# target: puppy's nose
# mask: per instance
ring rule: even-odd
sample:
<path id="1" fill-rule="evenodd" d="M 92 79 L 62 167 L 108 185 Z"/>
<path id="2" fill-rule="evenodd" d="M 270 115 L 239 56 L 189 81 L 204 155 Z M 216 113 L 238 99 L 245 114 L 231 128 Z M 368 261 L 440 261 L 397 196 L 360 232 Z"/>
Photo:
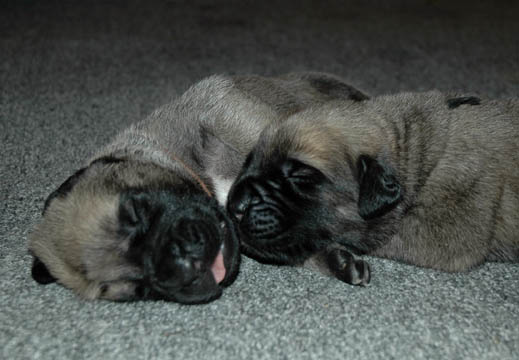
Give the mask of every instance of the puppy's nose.
<path id="1" fill-rule="evenodd" d="M 247 182 L 241 182 L 234 188 L 229 197 L 228 208 L 229 213 L 233 216 L 239 221 L 241 220 L 248 209 L 251 205 L 253 201 L 254 197 L 253 193 L 252 188 Z"/>
<path id="2" fill-rule="evenodd" d="M 170 259 L 169 261 L 164 261 L 158 266 L 156 276 L 161 285 L 167 287 L 181 287 L 190 284 L 200 276 L 201 268 L 201 261 L 193 259 L 189 257 L 183 257 L 181 258 Z"/>
<path id="3" fill-rule="evenodd" d="M 184 286 L 191 283 L 199 276 L 201 268 L 201 261 L 188 258 L 179 258 L 174 261 L 176 270 L 174 275 L 178 276 Z"/>

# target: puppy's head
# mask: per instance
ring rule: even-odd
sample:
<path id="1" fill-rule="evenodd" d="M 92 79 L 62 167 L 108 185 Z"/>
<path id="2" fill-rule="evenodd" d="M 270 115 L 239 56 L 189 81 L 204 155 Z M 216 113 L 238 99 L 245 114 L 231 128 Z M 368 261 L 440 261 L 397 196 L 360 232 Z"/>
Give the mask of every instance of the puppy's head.
<path id="1" fill-rule="evenodd" d="M 262 262 L 282 264 L 298 264 L 333 241 L 338 242 L 357 253 L 365 253 L 378 245 L 389 229 L 393 210 L 401 200 L 403 191 L 394 171 L 383 158 L 372 141 L 376 134 L 370 134 L 361 121 L 352 123 L 350 136 L 344 137 L 344 123 L 328 119 L 328 112 L 314 110 L 296 115 L 280 125 L 273 125 L 265 129 L 256 146 L 246 159 L 241 172 L 229 193 L 228 210 L 239 222 L 242 233 L 242 246 L 245 254 Z M 380 229 L 377 235 L 366 237 L 366 233 L 375 229 Z M 318 119 L 324 112 L 324 119 Z"/>
<path id="2" fill-rule="evenodd" d="M 152 164 L 134 161 L 103 161 L 93 162 L 89 167 L 79 170 L 49 196 L 45 204 L 43 219 L 31 234 L 29 248 L 34 257 L 32 275 L 35 280 L 44 284 L 57 281 L 87 299 L 108 299 L 121 301 L 147 299 L 163 299 L 187 304 L 204 303 L 218 298 L 222 292 L 222 288 L 232 283 L 237 274 L 239 265 L 239 244 L 235 225 L 214 199 L 210 198 L 193 184 L 191 180 Z"/>

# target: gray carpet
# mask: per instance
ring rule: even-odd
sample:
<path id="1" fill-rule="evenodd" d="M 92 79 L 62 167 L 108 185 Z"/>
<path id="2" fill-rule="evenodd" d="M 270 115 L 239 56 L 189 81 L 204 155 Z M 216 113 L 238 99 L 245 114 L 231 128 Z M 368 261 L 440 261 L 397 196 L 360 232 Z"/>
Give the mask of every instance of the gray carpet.
<path id="1" fill-rule="evenodd" d="M 78 2 L 26 1 L 0 3 L 0 77 L 1 197 L 0 210 L 0 358 L 11 359 L 326 359 L 519 359 L 519 264 L 487 264 L 467 274 L 447 274 L 368 257 L 373 269 L 373 283 L 367 288 L 355 288 L 304 269 L 265 266 L 245 258 L 239 278 L 217 302 L 196 307 L 161 302 L 119 303 L 82 301 L 63 287 L 36 285 L 29 276 L 30 258 L 26 251 L 28 232 L 38 220 L 45 197 L 116 132 L 182 92 L 190 84 L 211 73 L 240 73 L 275 74 L 295 70 L 316 70 L 337 73 L 371 94 L 424 89 L 463 90 L 501 98 L 519 96 L 519 2 L 419 0 L 413 1 L 243 1 L 225 2 L 208 1 Z"/>

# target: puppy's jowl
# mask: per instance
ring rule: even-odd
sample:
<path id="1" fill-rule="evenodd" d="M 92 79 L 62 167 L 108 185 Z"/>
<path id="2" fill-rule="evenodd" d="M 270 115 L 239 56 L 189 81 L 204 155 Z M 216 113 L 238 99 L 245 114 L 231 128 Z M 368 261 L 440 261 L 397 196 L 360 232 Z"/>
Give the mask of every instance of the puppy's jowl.
<path id="1" fill-rule="evenodd" d="M 336 259 L 337 266 L 329 265 L 330 270 L 342 267 L 336 248 L 341 247 L 359 254 L 368 254 L 400 260 L 411 264 L 448 271 L 464 271 L 487 261 L 518 261 L 519 254 L 519 102 L 482 100 L 475 97 L 457 97 L 434 92 L 384 96 L 361 102 L 347 101 L 334 102 L 296 114 L 281 124 L 270 125 L 264 130 L 229 194 L 228 209 L 240 222 L 245 253 L 263 262 L 294 264 L 311 263 L 318 259 Z"/>
<path id="2" fill-rule="evenodd" d="M 281 122 L 294 113 L 335 99 L 364 98 L 363 94 L 334 77 L 325 74 L 299 73 L 274 78 L 213 76 L 194 85 L 178 99 L 158 109 L 145 119 L 120 134 L 47 198 L 42 221 L 31 234 L 29 248 L 34 257 L 32 273 L 34 279 L 44 285 L 57 281 L 87 299 L 133 300 L 144 299 L 162 299 L 191 304 L 208 302 L 220 297 L 223 287 L 231 284 L 237 275 L 239 264 L 239 241 L 237 229 L 224 210 L 228 190 L 238 174 L 245 157 L 255 143 L 262 129 L 268 124 Z"/>

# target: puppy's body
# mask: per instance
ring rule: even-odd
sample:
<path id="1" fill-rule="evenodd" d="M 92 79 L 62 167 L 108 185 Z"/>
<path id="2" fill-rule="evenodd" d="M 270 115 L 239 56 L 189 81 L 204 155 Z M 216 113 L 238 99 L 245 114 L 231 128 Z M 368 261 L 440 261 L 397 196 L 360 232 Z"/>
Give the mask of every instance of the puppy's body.
<path id="1" fill-rule="evenodd" d="M 41 283 L 59 282 L 87 299 L 101 298 L 114 300 L 151 299 L 157 298 L 187 303 L 201 303 L 213 300 L 221 294 L 222 287 L 230 284 L 237 274 L 239 261 L 239 246 L 237 233 L 233 223 L 223 209 L 229 187 L 238 173 L 245 156 L 254 144 L 262 129 L 270 123 L 283 121 L 288 116 L 304 109 L 334 99 L 366 96 L 337 79 L 324 74 L 302 73 L 283 76 L 278 78 L 213 76 L 194 85 L 179 98 L 155 111 L 147 118 L 119 134 L 112 143 L 98 152 L 91 160 L 50 195 L 45 204 L 43 220 L 31 234 L 29 247 L 35 258 L 32 271 L 33 277 Z"/>
<path id="2" fill-rule="evenodd" d="M 354 251 L 400 260 L 416 265 L 450 271 L 467 270 L 485 261 L 502 260 L 517 261 L 519 257 L 519 108 L 517 101 L 482 101 L 474 97 L 458 97 L 437 92 L 383 96 L 359 103 L 348 101 L 334 102 L 296 114 L 280 125 L 270 126 L 265 129 L 230 194 L 229 210 L 242 216 L 241 228 L 247 234 L 245 247 L 252 256 L 271 262 L 299 263 L 335 243 Z M 256 220 L 263 202 L 271 203 L 269 210 L 261 212 L 261 217 L 268 220 L 258 227 Z M 293 189 L 281 196 L 267 183 L 277 183 L 278 189 L 288 185 Z M 299 210 L 296 215 L 288 204 L 303 201 L 308 210 Z M 262 196 L 251 200 L 249 187 L 264 188 Z M 282 170 L 290 167 L 298 169 L 295 177 Z M 306 185 L 293 191 L 296 182 Z"/>
<path id="3" fill-rule="evenodd" d="M 374 251 L 375 255 L 398 259 L 413 264 L 450 271 L 467 270 L 486 261 L 518 261 L 519 254 L 519 102 L 483 101 L 479 104 L 468 104 L 453 108 L 445 107 L 445 102 L 451 99 L 437 93 L 382 98 L 375 107 L 378 112 L 386 108 L 396 109 L 383 121 L 388 126 L 400 122 L 395 129 L 385 131 L 388 141 L 396 146 L 392 149 L 380 149 L 372 155 L 386 151 L 394 156 L 392 160 L 381 159 L 394 167 L 403 189 L 403 201 L 396 211 L 401 211 L 402 217 L 397 233 L 390 237 L 390 241 Z"/>

